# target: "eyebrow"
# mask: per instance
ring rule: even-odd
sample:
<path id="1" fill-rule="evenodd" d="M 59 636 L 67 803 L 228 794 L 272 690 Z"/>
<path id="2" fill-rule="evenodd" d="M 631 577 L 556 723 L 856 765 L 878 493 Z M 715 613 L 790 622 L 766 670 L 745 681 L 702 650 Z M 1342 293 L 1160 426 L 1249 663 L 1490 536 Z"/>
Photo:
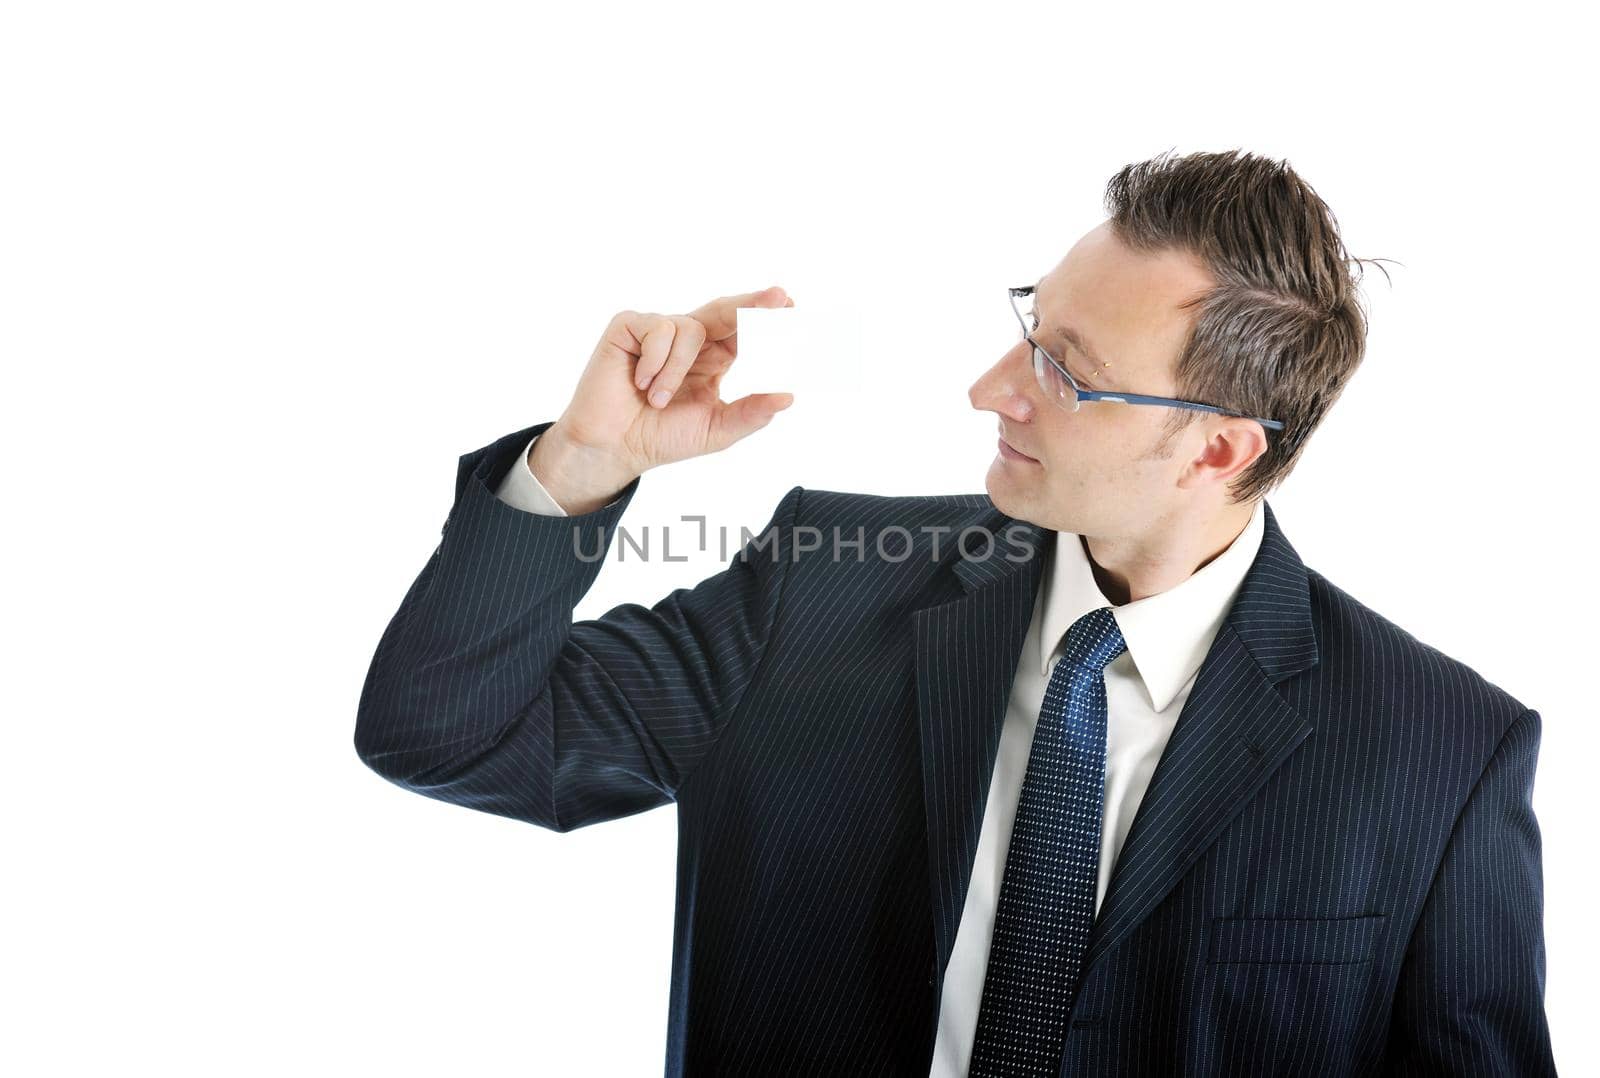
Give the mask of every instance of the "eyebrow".
<path id="1" fill-rule="evenodd" d="M 1067 343 L 1075 349 L 1097 368 L 1093 373 L 1099 374 L 1103 372 L 1097 369 L 1105 366 L 1080 332 L 1067 324 L 1044 326 L 1050 334 Z M 1115 380 L 1102 378 L 1096 380 L 1096 384 L 1089 388 L 1115 388 Z M 1043 278 L 1041 277 L 1034 285 L 1035 312 L 1037 312 L 1037 289 Z"/>

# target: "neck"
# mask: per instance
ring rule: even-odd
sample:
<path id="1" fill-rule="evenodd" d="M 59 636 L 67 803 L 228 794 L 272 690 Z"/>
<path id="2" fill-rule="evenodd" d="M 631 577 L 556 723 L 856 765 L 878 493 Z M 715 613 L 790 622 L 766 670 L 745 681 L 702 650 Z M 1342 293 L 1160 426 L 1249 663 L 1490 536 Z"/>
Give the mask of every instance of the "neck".
<path id="1" fill-rule="evenodd" d="M 1112 604 L 1118 606 L 1166 591 L 1183 582 L 1230 547 L 1249 522 L 1254 509 L 1254 502 L 1227 507 L 1206 517 L 1159 521 L 1147 534 L 1107 538 L 1079 536 L 1098 586 Z"/>

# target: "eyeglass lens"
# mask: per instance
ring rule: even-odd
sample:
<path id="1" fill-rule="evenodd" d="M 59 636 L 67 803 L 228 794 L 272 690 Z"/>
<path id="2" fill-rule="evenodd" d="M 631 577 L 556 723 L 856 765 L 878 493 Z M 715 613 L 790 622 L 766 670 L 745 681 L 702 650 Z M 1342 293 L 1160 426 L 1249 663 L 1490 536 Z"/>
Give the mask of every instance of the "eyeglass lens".
<path id="1" fill-rule="evenodd" d="M 1059 405 L 1070 410 L 1076 410 L 1078 402 L 1075 391 L 1055 366 L 1037 346 L 1032 351 L 1032 361 L 1036 380 L 1042 392 Z M 1026 295 L 1013 297 L 1027 333 L 1037 339 L 1032 292 Z"/>

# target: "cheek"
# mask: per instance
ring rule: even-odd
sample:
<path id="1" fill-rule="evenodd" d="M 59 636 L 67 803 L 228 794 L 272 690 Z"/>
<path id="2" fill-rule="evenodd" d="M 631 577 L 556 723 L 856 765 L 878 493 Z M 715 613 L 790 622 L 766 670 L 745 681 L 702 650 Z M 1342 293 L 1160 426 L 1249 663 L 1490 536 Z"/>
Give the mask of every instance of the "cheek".
<path id="1" fill-rule="evenodd" d="M 1053 407 L 1046 407 L 1031 425 L 1042 460 L 1046 462 L 1080 460 L 1099 441 L 1099 436 L 1084 414 L 1070 414 Z"/>
<path id="2" fill-rule="evenodd" d="M 1064 483 L 1077 488 L 1132 482 L 1139 467 L 1135 460 L 1149 444 L 1153 436 L 1148 432 L 1134 429 L 1125 423 L 1115 423 L 1105 416 L 1086 415 L 1087 406 L 1074 416 L 1064 414 L 1047 430 L 1041 429 L 1039 441 L 1042 465 L 1053 482 Z"/>
<path id="3" fill-rule="evenodd" d="M 1130 461 L 1142 455 L 1154 441 L 1159 431 L 1159 425 L 1151 422 L 1151 417 L 1147 414 L 1156 410 L 1132 407 L 1112 403 L 1103 406 L 1102 413 L 1093 417 L 1092 437 L 1098 449 L 1117 461 Z"/>

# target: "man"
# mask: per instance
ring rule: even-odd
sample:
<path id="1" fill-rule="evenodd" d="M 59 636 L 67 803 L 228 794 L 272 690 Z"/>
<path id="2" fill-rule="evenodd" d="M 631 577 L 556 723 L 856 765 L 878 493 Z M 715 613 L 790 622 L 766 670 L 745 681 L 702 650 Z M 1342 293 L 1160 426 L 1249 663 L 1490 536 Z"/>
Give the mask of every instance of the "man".
<path id="1" fill-rule="evenodd" d="M 1287 165 L 1236 152 L 1155 158 L 1123 169 L 1107 187 L 1108 216 L 1033 287 L 1010 290 L 1024 333 L 969 392 L 973 406 L 997 413 L 1000 438 L 983 495 L 895 498 L 793 488 L 729 568 L 648 608 L 624 603 L 595 621 L 570 621 L 644 470 L 727 446 L 765 425 L 791 398 L 774 392 L 721 403 L 717 383 L 735 356 L 734 308 L 790 304 L 780 288 L 715 301 L 686 317 L 622 312 L 611 322 L 564 413 L 463 456 L 444 536 L 380 640 L 361 698 L 355 741 L 362 760 L 389 780 L 428 796 L 563 831 L 677 802 L 680 843 L 668 1074 L 1552 1074 L 1545 1014 L 1540 837 L 1530 803 L 1540 715 L 1369 609 L 1300 561 L 1266 503 L 1362 358 L 1366 325 L 1332 213 Z"/>

